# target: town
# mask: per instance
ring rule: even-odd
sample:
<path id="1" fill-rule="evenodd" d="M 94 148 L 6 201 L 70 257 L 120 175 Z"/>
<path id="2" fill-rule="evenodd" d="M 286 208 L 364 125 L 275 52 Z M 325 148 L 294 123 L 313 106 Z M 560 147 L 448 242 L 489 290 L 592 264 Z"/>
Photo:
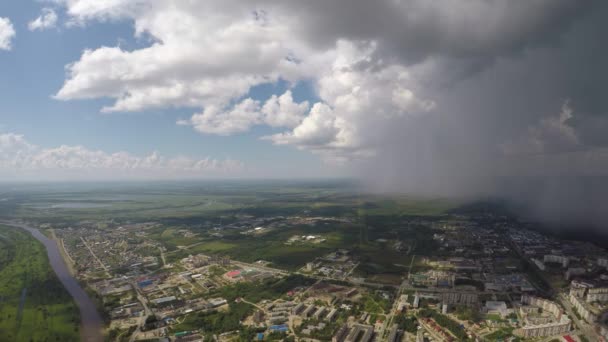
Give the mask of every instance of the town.
<path id="1" fill-rule="evenodd" d="M 608 252 L 590 243 L 560 240 L 499 217 L 483 221 L 464 215 L 453 215 L 439 219 L 412 218 L 387 221 L 382 228 L 369 219 L 363 225 L 354 217 L 321 216 L 305 211 L 295 215 L 263 216 L 241 215 L 226 223 L 211 220 L 195 226 L 168 226 L 162 222 L 121 223 L 110 221 L 84 221 L 66 227 L 44 222 L 39 226 L 57 241 L 74 274 L 92 290 L 108 322 L 110 340 L 209 341 L 273 340 L 354 342 L 359 341 L 598 341 L 608 339 Z"/>

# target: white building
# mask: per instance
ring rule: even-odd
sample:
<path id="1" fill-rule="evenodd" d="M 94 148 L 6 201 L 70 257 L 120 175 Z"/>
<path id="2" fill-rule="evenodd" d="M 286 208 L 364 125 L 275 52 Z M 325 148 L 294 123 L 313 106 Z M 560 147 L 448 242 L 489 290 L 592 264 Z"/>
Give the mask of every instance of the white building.
<path id="1" fill-rule="evenodd" d="M 507 304 L 503 301 L 487 301 L 485 305 L 484 310 L 487 314 L 497 314 L 503 317 L 507 316 L 507 315 L 512 311 L 507 308 Z"/>

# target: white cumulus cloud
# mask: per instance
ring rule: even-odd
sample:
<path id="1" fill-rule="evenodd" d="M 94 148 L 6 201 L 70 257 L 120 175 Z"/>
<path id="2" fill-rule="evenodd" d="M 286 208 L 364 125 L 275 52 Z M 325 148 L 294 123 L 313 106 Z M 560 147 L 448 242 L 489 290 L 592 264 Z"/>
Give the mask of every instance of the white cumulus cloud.
<path id="1" fill-rule="evenodd" d="M 241 162 L 230 159 L 221 160 L 209 158 L 197 159 L 182 156 L 171 158 L 165 157 L 156 152 L 146 156 L 137 156 L 123 151 L 111 153 L 99 150 L 92 150 L 82 146 L 75 146 L 63 145 L 52 148 L 44 148 L 28 142 L 23 135 L 11 133 L 0 134 L 0 174 L 7 174 L 19 177 L 25 175 L 38 175 L 63 177 L 73 174 L 85 175 L 90 172 L 94 177 L 102 177 L 106 176 L 114 178 L 131 177 L 156 177 L 160 178 L 226 176 L 241 171 L 244 166 Z"/>
<path id="2" fill-rule="evenodd" d="M 82 25 L 95 21 L 125 20 L 133 23 L 136 37 L 150 37 L 152 42 L 146 47 L 127 50 L 120 47 L 104 46 L 86 50 L 77 61 L 67 66 L 67 78 L 55 97 L 62 100 L 109 98 L 115 101 L 101 110 L 105 112 L 144 111 L 157 108 L 199 108 L 189 119 L 177 121 L 181 125 L 189 125 L 203 134 L 229 135 L 245 132 L 259 124 L 285 131 L 264 138 L 277 144 L 291 145 L 320 154 L 328 159 L 345 160 L 374 154 L 387 134 L 385 128 L 395 124 L 408 125 L 408 119 L 443 109 L 437 89 L 476 70 L 481 70 L 499 58 L 514 56 L 532 46 L 541 45 L 569 26 L 587 7 L 573 0 L 541 0 L 507 3 L 493 1 L 353 0 L 312 1 L 280 0 L 108 0 L 56 0 L 57 4 L 64 6 L 71 23 Z M 250 93 L 253 87 L 286 81 L 290 89 L 299 82 L 311 82 L 318 103 L 295 103 L 291 92 L 272 94 L 266 99 L 252 99 Z"/>
<path id="3" fill-rule="evenodd" d="M 203 112 L 195 114 L 188 120 L 178 120 L 177 125 L 191 125 L 198 131 L 204 133 L 222 135 L 228 135 L 248 131 L 252 126 L 259 125 L 266 125 L 274 127 L 295 127 L 303 120 L 308 111 L 309 105 L 307 101 L 300 103 L 295 103 L 290 90 L 279 96 L 275 95 L 271 96 L 263 105 L 259 101 L 247 98 L 238 103 L 227 108 L 222 108 L 215 105 L 210 105 L 204 108 Z"/>
<path id="4" fill-rule="evenodd" d="M 43 8 L 40 16 L 33 20 L 28 23 L 28 27 L 30 31 L 34 31 L 38 30 L 42 31 L 56 27 L 58 19 L 57 13 L 53 9 L 49 8 Z"/>
<path id="5" fill-rule="evenodd" d="M 16 32 L 9 18 L 0 17 L 0 50 L 11 50 L 12 46 L 12 39 L 16 36 Z"/>

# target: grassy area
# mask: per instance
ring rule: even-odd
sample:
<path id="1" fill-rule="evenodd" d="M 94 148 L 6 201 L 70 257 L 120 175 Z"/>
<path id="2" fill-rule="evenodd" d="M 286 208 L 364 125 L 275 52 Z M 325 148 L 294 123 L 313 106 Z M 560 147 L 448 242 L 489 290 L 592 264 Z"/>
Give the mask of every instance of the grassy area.
<path id="1" fill-rule="evenodd" d="M 253 308 L 251 305 L 244 303 L 230 303 L 230 307 L 228 312 L 221 312 L 205 313 L 201 312 L 197 313 L 193 313 L 186 316 L 183 322 L 171 327 L 173 332 L 201 330 L 206 333 L 219 333 L 238 330 L 241 328 L 240 322 L 253 312 Z"/>
<path id="2" fill-rule="evenodd" d="M 494 322 L 499 323 L 505 322 L 508 320 L 503 319 L 500 315 L 496 314 L 488 314 L 487 316 L 486 314 L 486 319 Z"/>
<path id="3" fill-rule="evenodd" d="M 391 303 L 387 300 L 377 295 L 373 294 L 367 294 L 363 299 L 364 306 L 363 310 L 369 313 L 382 314 L 389 310 Z"/>
<path id="4" fill-rule="evenodd" d="M 26 232 L 12 228 L 0 226 L 0 336 L 7 341 L 79 341 L 79 313 L 70 296 L 56 277 L 48 262 L 45 248 Z"/>
<path id="5" fill-rule="evenodd" d="M 429 317 L 433 319 L 437 324 L 451 332 L 459 341 L 465 341 L 472 340 L 467 337 L 466 332 L 460 324 L 447 316 L 439 313 L 433 310 L 428 309 L 424 309 L 419 312 L 420 317 Z"/>
<path id="6" fill-rule="evenodd" d="M 371 215 L 392 215 L 415 216 L 438 216 L 446 214 L 450 210 L 455 208 L 458 203 L 447 199 L 432 199 L 416 198 L 400 196 L 396 196 L 393 198 L 387 198 L 367 199 L 363 204 L 363 209 L 360 210 L 360 214 Z"/>
<path id="7" fill-rule="evenodd" d="M 66 226 L 81 220 L 114 220 L 118 221 L 147 220 L 162 220 L 185 224 L 206 219 L 214 220 L 220 215 L 228 219 L 236 215 L 270 216 L 277 215 L 296 215 L 305 211 L 313 215 L 328 216 L 359 216 L 363 215 L 394 216 L 442 216 L 460 204 L 448 199 L 421 198 L 391 195 L 386 196 L 368 195 L 353 192 L 354 184 L 342 182 L 231 182 L 124 183 L 65 185 L 50 185 L 35 187 L 22 186 L 19 195 L 0 204 L 0 212 L 9 217 L 43 221 Z"/>
<path id="8" fill-rule="evenodd" d="M 244 235 L 237 231 L 233 232 L 226 232 L 221 240 L 216 238 L 192 239 L 193 246 L 186 250 L 176 251 L 168 256 L 170 262 L 180 259 L 190 254 L 200 253 L 225 255 L 240 261 L 249 262 L 264 260 L 272 262 L 275 266 L 292 270 L 300 268 L 307 262 L 334 251 L 339 248 L 352 248 L 352 234 L 357 228 L 352 225 L 337 224 L 317 227 L 311 226 L 298 226 L 274 230 L 267 234 L 260 236 Z M 308 234 L 321 235 L 327 240 L 321 244 L 306 243 L 289 245 L 285 243 L 292 235 L 310 235 Z M 171 236 L 167 231 L 152 236 L 171 250 L 172 246 L 164 239 Z"/>
<path id="9" fill-rule="evenodd" d="M 210 296 L 221 296 L 229 301 L 233 301 L 237 298 L 241 297 L 248 301 L 255 303 L 265 299 L 275 299 L 286 295 L 288 291 L 300 286 L 309 286 L 313 284 L 315 280 L 299 275 L 291 275 L 281 279 L 272 279 L 256 282 L 240 282 L 233 285 L 223 287 Z"/>
<path id="10" fill-rule="evenodd" d="M 515 338 L 511 341 L 520 341 L 520 338 L 516 337 L 513 336 L 513 328 L 503 328 L 501 329 L 496 331 L 490 334 L 485 336 L 485 339 L 489 341 L 501 341 L 506 340 L 510 338 Z"/>

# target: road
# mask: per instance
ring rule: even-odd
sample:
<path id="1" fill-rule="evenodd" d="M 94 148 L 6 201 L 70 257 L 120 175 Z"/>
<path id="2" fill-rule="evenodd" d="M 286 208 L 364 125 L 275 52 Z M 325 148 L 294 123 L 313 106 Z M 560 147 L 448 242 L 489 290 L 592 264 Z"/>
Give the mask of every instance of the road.
<path id="1" fill-rule="evenodd" d="M 389 331 L 388 327 L 391 327 L 400 298 L 403 293 L 408 287 L 408 280 L 404 280 L 398 290 L 397 295 L 393 303 L 391 310 L 386 317 L 385 323 L 383 329 L 384 333 L 385 332 Z M 407 278 L 405 279 L 409 279 L 414 263 L 415 255 L 413 255 L 409 268 Z"/>
<path id="2" fill-rule="evenodd" d="M 354 271 L 359 265 L 361 263 L 357 262 L 354 266 L 355 267 L 352 267 L 350 271 L 346 274 L 345 275 L 342 280 L 344 281 L 345 280 L 349 277 L 351 276 L 351 275 Z"/>
<path id="3" fill-rule="evenodd" d="M 431 327 L 423 321 L 421 320 L 420 319 L 420 324 L 432 337 L 438 341 L 446 341 L 446 340 L 443 335 L 442 335 L 438 333 Z"/>
<path id="4" fill-rule="evenodd" d="M 408 272 L 407 279 L 410 279 L 410 276 L 413 268 L 414 262 L 416 255 L 413 255 L 412 258 L 409 268 Z"/>
<path id="5" fill-rule="evenodd" d="M 158 247 L 160 254 L 161 259 L 163 263 L 163 267 L 166 266 L 166 260 L 164 252 L 162 248 L 160 247 Z"/>
<path id="6" fill-rule="evenodd" d="M 248 301 L 243 298 L 241 298 L 241 302 L 251 305 L 263 312 L 265 314 L 266 314 L 266 310 L 260 306 L 254 303 Z"/>
<path id="7" fill-rule="evenodd" d="M 397 310 L 398 303 L 400 302 L 400 298 L 404 291 L 406 287 L 407 280 L 404 280 L 397 293 L 397 295 L 394 301 L 389 313 L 386 316 L 386 318 L 383 329 L 384 332 L 389 331 L 388 326 L 389 328 L 392 324 L 395 314 Z M 383 338 L 386 336 L 382 336 Z"/>
<path id="8" fill-rule="evenodd" d="M 288 275 L 291 273 L 290 272 L 278 269 L 265 266 L 262 266 L 258 264 L 247 263 L 233 260 L 230 260 L 231 264 L 237 265 L 237 266 L 245 268 L 253 268 L 266 271 L 268 272 L 275 273 L 283 275 Z"/>
<path id="9" fill-rule="evenodd" d="M 85 246 L 89 251 L 93 257 L 101 266 L 108 274 L 108 269 L 104 263 L 99 259 L 93 251 L 92 249 L 83 237 L 80 237 L 82 241 Z"/>
<path id="10" fill-rule="evenodd" d="M 148 307 L 146 298 L 141 294 L 135 282 L 131 282 L 131 284 L 137 295 L 137 298 L 140 302 L 144 308 L 144 315 L 140 317 L 138 321 L 137 328 L 130 337 L 130 342 L 136 341 L 135 340 L 137 336 L 142 330 L 141 330 L 145 323 L 146 318 L 151 315 L 153 314 L 152 310 Z"/>

